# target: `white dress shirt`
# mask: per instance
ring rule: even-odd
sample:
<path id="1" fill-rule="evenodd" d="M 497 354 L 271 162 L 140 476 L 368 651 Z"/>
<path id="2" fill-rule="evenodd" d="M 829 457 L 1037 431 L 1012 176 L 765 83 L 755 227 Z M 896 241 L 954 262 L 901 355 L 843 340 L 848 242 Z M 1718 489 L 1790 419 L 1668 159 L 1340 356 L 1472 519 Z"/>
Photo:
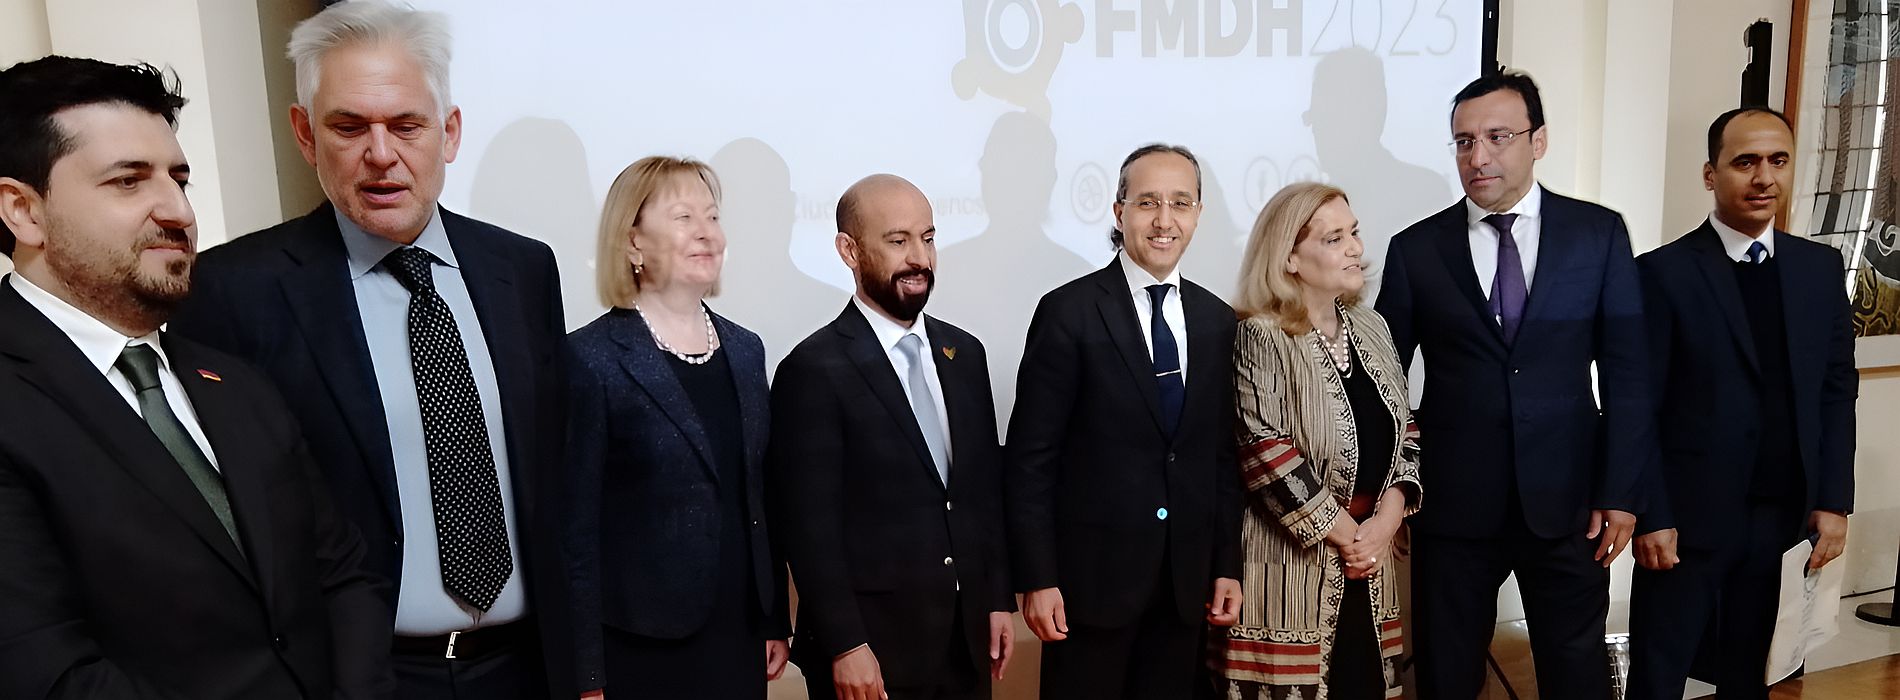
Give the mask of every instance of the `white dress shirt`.
<path id="1" fill-rule="evenodd" d="M 114 366 L 128 345 L 148 345 L 156 352 L 161 389 L 173 413 L 214 468 L 219 468 L 217 457 L 201 428 L 197 415 L 162 346 L 161 334 L 156 331 L 136 338 L 127 337 L 99 320 L 39 287 L 16 272 L 6 277 L 19 295 L 49 320 L 73 342 L 91 365 L 101 373 L 135 412 L 143 417 L 134 385 Z"/>
<path id="2" fill-rule="evenodd" d="M 1489 212 L 1479 207 L 1468 198 L 1464 200 L 1467 212 L 1469 245 L 1480 288 L 1485 298 L 1489 300 L 1497 266 L 1499 247 L 1499 232 L 1491 225 L 1482 221 L 1484 217 L 1498 213 L 1519 215 L 1512 225 L 1512 235 L 1517 244 L 1527 293 L 1532 289 L 1541 231 L 1541 203 L 1543 192 L 1540 185 L 1533 182 L 1533 186 L 1516 205 L 1504 212 Z"/>
<path id="3" fill-rule="evenodd" d="M 1717 233 L 1725 249 L 1727 256 L 1731 261 L 1740 262 L 1747 260 L 1747 251 L 1751 244 L 1759 241 L 1765 249 L 1767 258 L 1773 258 L 1775 253 L 1774 237 L 1772 233 L 1772 223 L 1753 235 L 1742 232 L 1727 225 L 1712 213 L 1708 219 L 1711 226 Z"/>
<path id="4" fill-rule="evenodd" d="M 934 353 L 940 350 L 931 343 L 926 327 L 926 317 L 921 313 L 911 327 L 906 328 L 869 306 L 855 294 L 852 300 L 857 309 L 864 315 L 891 364 L 908 400 L 914 392 L 910 384 L 910 367 L 908 359 L 898 345 L 907 335 L 917 335 L 922 342 L 919 356 L 928 389 L 936 409 L 940 429 L 944 439 L 946 466 L 954 464 L 951 435 L 941 382 L 934 363 Z"/>
<path id="5" fill-rule="evenodd" d="M 1162 306 L 1163 318 L 1175 339 L 1182 382 L 1186 384 L 1188 345 L 1183 304 L 1181 294 L 1181 277 L 1178 269 L 1171 271 L 1166 280 L 1158 280 L 1132 260 L 1124 249 L 1117 254 L 1127 282 L 1137 315 L 1138 324 L 1152 363 L 1153 357 L 1152 302 L 1147 287 L 1163 283 L 1172 285 Z"/>

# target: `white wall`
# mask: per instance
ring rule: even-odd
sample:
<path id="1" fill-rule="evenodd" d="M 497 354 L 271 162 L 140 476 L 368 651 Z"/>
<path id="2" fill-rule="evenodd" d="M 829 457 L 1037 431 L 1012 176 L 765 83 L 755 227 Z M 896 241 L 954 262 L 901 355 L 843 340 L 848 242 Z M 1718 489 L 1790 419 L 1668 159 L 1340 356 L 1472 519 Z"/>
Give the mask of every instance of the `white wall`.
<path id="1" fill-rule="evenodd" d="M 44 55 L 50 51 L 50 40 L 47 33 L 44 0 L 0 0 L 0 68 Z M 0 275 L 12 270 L 11 260 L 0 255 Z"/>

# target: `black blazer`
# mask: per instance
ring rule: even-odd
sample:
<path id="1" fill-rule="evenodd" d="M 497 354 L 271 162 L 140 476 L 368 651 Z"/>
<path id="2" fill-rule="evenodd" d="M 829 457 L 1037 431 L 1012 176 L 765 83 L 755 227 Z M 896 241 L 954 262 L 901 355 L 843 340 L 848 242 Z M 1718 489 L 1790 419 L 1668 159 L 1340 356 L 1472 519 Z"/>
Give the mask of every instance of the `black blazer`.
<path id="1" fill-rule="evenodd" d="M 1661 466 L 1649 481 L 1655 489 L 1639 530 L 1646 532 L 1675 527 L 1684 546 L 1711 546 L 1746 522 L 1748 492 L 1756 459 L 1756 437 L 1762 430 L 1793 430 L 1805 476 L 1805 508 L 1849 512 L 1854 502 L 1853 462 L 1857 389 L 1851 310 L 1843 288 L 1840 252 L 1828 246 L 1775 231 L 1775 260 L 1781 282 L 1795 425 L 1763 425 L 1756 349 L 1739 288 L 1719 234 L 1706 222 L 1698 229 L 1639 258 L 1658 386 Z"/>
<path id="2" fill-rule="evenodd" d="M 1059 585 L 1070 623 L 1109 628 L 1130 624 L 1148 607 L 1166 556 L 1181 619 L 1190 622 L 1202 619 L 1215 577 L 1239 578 L 1241 493 L 1234 430 L 1233 357 L 1236 317 L 1231 308 L 1204 288 L 1183 279 L 1181 286 L 1188 352 L 1184 406 L 1175 435 L 1164 434 L 1149 351 L 1119 257 L 1104 268 L 1054 289 L 1040 300 L 1029 329 L 1009 432 L 1008 516 L 1016 589 L 1023 592 Z"/>
<path id="3" fill-rule="evenodd" d="M 399 585 L 403 537 L 392 452 L 382 405 L 348 269 L 347 252 L 328 202 L 307 215 L 209 249 L 197 258 L 193 295 L 170 322 L 172 331 L 244 358 L 263 368 L 281 389 L 302 426 L 339 506 L 361 531 L 368 549 L 365 566 Z M 523 576 L 531 611 L 539 626 L 551 696 L 579 695 L 572 685 L 571 632 L 557 509 L 540 507 L 558 485 L 557 473 L 563 425 L 559 355 L 565 330 L 555 260 L 546 244 L 439 209 L 481 324 L 500 388 Z"/>
<path id="4" fill-rule="evenodd" d="M 722 521 L 717 471 L 703 423 L 640 314 L 617 307 L 569 336 L 569 416 L 567 468 L 568 559 L 572 574 L 578 638 L 577 653 L 583 687 L 598 688 L 603 682 L 601 624 L 649 637 L 680 639 L 702 628 L 715 602 L 719 572 Z M 758 336 L 714 313 L 712 317 L 732 371 L 744 435 L 745 500 L 750 518 L 751 571 L 767 638 L 788 639 L 784 561 L 775 555 L 767 525 L 763 465 L 769 425 L 769 400 L 762 344 Z"/>
<path id="5" fill-rule="evenodd" d="M 1391 240 L 1376 309 L 1388 320 L 1399 355 L 1408 368 L 1417 349 L 1425 353 L 1423 402 L 1416 414 L 1421 436 L 1421 479 L 1435 502 L 1410 520 L 1424 533 L 1487 538 L 1503 531 L 1514 492 L 1530 532 L 1550 539 L 1584 532 L 1591 508 L 1641 512 L 1641 477 L 1654 461 L 1656 449 L 1648 385 L 1650 358 L 1643 321 L 1640 282 L 1621 215 L 1600 206 L 1544 191 L 1541 208 L 1541 233 L 1534 280 L 1515 345 L 1507 345 L 1487 306 L 1472 261 L 1463 200 L 1407 228 Z M 1602 408 L 1592 399 L 1591 362 L 1596 363 Z"/>
<path id="6" fill-rule="evenodd" d="M 364 698 L 394 692 L 387 656 L 392 612 L 381 596 L 385 585 L 359 567 L 365 547 L 322 489 L 297 426 L 266 377 L 234 359 L 167 333 L 161 341 L 219 464 L 244 548 L 241 554 L 202 497 L 139 415 L 55 325 L 0 280 L 0 417 L 0 698 Z"/>
<path id="7" fill-rule="evenodd" d="M 779 365 L 772 390 L 772 425 L 768 464 L 781 542 L 786 549 L 799 601 L 793 657 L 809 674 L 829 674 L 833 657 L 867 642 L 877 657 L 887 686 L 926 686 L 944 679 L 945 647 L 960 624 L 975 668 L 988 674 L 988 612 L 1014 610 L 1001 531 L 1001 462 L 985 349 L 975 337 L 933 316 L 925 322 L 950 426 L 951 478 L 947 488 L 940 480 L 899 379 L 868 321 L 852 303 L 836 319 L 801 342 Z"/>

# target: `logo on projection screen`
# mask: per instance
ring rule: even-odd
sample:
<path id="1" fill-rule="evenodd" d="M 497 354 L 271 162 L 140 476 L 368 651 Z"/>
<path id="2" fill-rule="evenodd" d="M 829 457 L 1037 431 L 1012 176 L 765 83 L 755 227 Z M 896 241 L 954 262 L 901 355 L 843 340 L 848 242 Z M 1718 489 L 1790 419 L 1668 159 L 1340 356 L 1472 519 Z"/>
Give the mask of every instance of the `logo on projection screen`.
<path id="1" fill-rule="evenodd" d="M 971 99 L 978 90 L 1018 106 L 1046 120 L 1050 115 L 1051 106 L 1047 93 L 1051 78 L 1065 46 L 1080 40 L 1083 30 L 1083 13 L 1074 3 L 1060 3 L 1056 0 L 964 0 L 966 55 L 952 70 L 952 85 L 959 99 Z"/>

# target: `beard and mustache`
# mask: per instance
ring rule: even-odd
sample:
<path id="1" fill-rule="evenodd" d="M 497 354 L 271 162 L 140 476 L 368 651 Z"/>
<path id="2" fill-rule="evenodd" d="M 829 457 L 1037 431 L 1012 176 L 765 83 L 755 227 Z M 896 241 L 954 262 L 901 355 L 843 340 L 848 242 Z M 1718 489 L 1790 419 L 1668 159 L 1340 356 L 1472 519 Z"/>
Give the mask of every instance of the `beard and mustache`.
<path id="1" fill-rule="evenodd" d="M 130 246 L 120 247 L 71 233 L 72 229 L 54 221 L 54 234 L 47 239 L 46 263 L 71 293 L 86 301 L 87 306 L 114 316 L 164 321 L 189 294 L 196 251 L 190 236 L 184 229 L 159 229 L 141 234 Z M 184 257 L 168 262 L 161 271 L 149 272 L 142 266 L 142 252 L 154 248 L 176 248 L 188 252 Z"/>
<path id="2" fill-rule="evenodd" d="M 886 275 L 879 276 L 877 272 L 867 270 L 858 275 L 858 282 L 867 296 L 889 315 L 905 323 L 914 322 L 923 310 L 934 287 L 934 270 L 927 268 L 908 268 Z M 900 280 L 920 276 L 925 284 L 922 293 L 910 294 L 900 290 Z"/>

